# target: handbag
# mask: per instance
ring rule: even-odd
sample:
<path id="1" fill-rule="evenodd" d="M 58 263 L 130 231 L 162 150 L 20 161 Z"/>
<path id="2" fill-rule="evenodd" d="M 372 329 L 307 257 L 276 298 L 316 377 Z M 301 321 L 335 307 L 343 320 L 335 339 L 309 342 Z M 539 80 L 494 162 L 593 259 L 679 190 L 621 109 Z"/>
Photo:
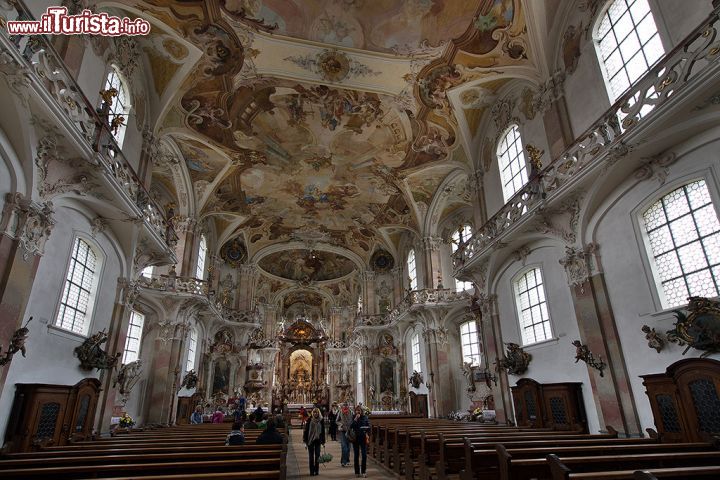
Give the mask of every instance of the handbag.
<path id="1" fill-rule="evenodd" d="M 357 439 L 356 436 L 356 432 L 353 430 L 355 429 L 351 429 L 346 432 L 346 436 L 347 440 L 351 443 L 355 443 Z"/>

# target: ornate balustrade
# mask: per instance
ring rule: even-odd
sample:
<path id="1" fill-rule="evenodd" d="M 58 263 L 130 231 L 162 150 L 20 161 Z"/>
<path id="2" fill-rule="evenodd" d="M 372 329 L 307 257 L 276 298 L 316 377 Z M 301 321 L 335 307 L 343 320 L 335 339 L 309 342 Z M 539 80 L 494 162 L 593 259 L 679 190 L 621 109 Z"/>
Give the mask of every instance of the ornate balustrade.
<path id="1" fill-rule="evenodd" d="M 469 302 L 471 297 L 468 292 L 459 292 L 449 289 L 421 289 L 410 291 L 406 296 L 398 305 L 385 315 L 360 315 L 356 317 L 356 326 L 385 326 L 393 324 L 406 316 L 410 311 L 422 308 L 435 307 L 445 307 L 453 305 L 459 302 Z"/>
<path id="2" fill-rule="evenodd" d="M 538 208 L 558 198 L 598 166 L 617 161 L 629 150 L 624 141 L 661 117 L 661 108 L 682 102 L 683 92 L 716 75 L 720 53 L 720 43 L 717 38 L 718 6 L 707 20 L 696 29 L 680 44 L 666 55 L 558 158 L 538 173 L 468 240 L 458 248 L 453 257 L 456 275 L 491 251 L 501 238 L 531 217 Z"/>
<path id="3" fill-rule="evenodd" d="M 210 311 L 223 320 L 234 323 L 253 324 L 259 327 L 262 323 L 262 316 L 259 311 L 255 310 L 251 311 L 243 311 L 228 308 L 221 303 L 215 295 L 215 291 L 211 289 L 208 281 L 199 279 L 192 277 L 184 277 L 164 275 L 159 275 L 150 277 L 142 276 L 136 281 L 138 287 L 159 292 L 165 292 L 169 293 L 191 295 L 196 297 L 207 305 Z"/>
<path id="4" fill-rule="evenodd" d="M 107 122 L 100 117 L 95 108 L 85 96 L 74 78 L 67 70 L 62 59 L 45 36 L 37 35 L 30 36 L 8 35 L 5 24 L 9 20 L 32 20 L 33 16 L 21 0 L 0 0 L 0 70 L 10 73 L 12 78 L 8 79 L 14 90 L 22 86 L 31 88 L 49 105 L 54 112 L 65 117 L 65 124 L 72 132 L 74 139 L 87 149 L 88 161 L 101 167 L 103 171 L 103 178 L 107 179 L 114 189 L 122 194 L 128 202 L 136 207 L 148 228 L 158 236 L 172 250 L 178 240 L 172 225 L 165 217 L 162 211 L 155 203 L 116 143 Z"/>

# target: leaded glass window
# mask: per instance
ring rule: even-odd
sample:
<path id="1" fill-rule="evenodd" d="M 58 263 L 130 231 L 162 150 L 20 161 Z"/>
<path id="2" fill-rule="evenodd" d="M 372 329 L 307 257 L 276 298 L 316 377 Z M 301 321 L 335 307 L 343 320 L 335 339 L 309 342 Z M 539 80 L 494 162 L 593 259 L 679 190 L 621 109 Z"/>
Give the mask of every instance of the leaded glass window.
<path id="1" fill-rule="evenodd" d="M 90 244 L 80 238 L 76 238 L 73 246 L 65 283 L 60 303 L 56 324 L 60 328 L 81 334 L 85 334 L 89 325 L 89 316 L 96 289 L 96 271 L 98 267 L 98 258 Z"/>
<path id="2" fill-rule="evenodd" d="M 499 143 L 497 150 L 497 156 L 499 163 L 504 201 L 506 202 L 527 183 L 528 179 L 527 164 L 522 144 L 520 133 L 517 125 L 511 125 Z"/>
<path id="3" fill-rule="evenodd" d="M 525 273 L 514 283 L 514 287 L 518 309 L 522 340 L 524 345 L 540 342 L 552 338 L 550 320 L 544 288 L 542 274 L 540 268 L 533 268 Z"/>
<path id="4" fill-rule="evenodd" d="M 686 304 L 688 296 L 716 297 L 720 291 L 720 223 L 705 181 L 698 180 L 676 189 L 664 196 L 645 211 L 642 215 L 654 267 L 654 271 L 661 295 L 663 307 L 670 308 Z"/>

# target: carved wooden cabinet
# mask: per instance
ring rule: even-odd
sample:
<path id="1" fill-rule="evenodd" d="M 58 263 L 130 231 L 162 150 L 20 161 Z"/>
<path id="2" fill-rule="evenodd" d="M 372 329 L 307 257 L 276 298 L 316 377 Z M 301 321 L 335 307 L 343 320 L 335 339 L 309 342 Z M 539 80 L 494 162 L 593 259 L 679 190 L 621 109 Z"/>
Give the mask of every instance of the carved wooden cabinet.
<path id="1" fill-rule="evenodd" d="M 16 384 L 15 397 L 5 438 L 12 452 L 31 451 L 40 445 L 49 446 L 64 445 L 73 441 L 83 440 L 91 437 L 93 423 L 100 390 L 100 383 L 98 379 L 88 378 L 73 386 L 41 384 Z"/>
<path id="2" fill-rule="evenodd" d="M 709 359 L 684 359 L 669 366 L 665 373 L 642 376 L 651 407 L 657 431 L 664 442 L 694 442 L 707 440 L 708 436 L 720 434 L 720 362 Z"/>
<path id="3" fill-rule="evenodd" d="M 581 383 L 561 383 L 541 384 L 534 380 L 525 378 L 519 380 L 514 387 L 511 387 L 517 426 L 543 428 L 551 428 L 559 430 L 574 430 L 587 431 L 587 421 L 582 396 Z"/>

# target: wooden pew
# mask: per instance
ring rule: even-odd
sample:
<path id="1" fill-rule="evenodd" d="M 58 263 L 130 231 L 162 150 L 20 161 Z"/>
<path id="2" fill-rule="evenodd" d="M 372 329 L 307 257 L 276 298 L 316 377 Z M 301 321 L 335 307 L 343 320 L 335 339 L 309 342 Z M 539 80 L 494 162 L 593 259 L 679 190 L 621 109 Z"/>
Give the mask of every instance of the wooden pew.
<path id="1" fill-rule="evenodd" d="M 609 470 L 575 473 L 570 470 L 567 466 L 563 464 L 557 456 L 551 454 L 546 458 L 551 470 L 553 480 L 633 480 L 638 478 L 645 479 L 683 480 L 698 479 L 715 479 L 720 478 L 720 465 L 700 466 L 685 466 L 673 468 L 645 468 L 643 472 L 636 470 Z"/>
<path id="2" fill-rule="evenodd" d="M 568 468 L 583 471 L 587 470 L 634 469 L 647 466 L 673 467 L 679 465 L 671 463 L 672 458 L 681 465 L 688 464 L 707 464 L 720 463 L 720 452 L 709 450 L 709 444 L 699 448 L 687 447 L 682 444 L 655 444 L 611 446 L 600 444 L 581 447 L 549 447 L 526 449 L 506 449 L 505 445 L 496 445 L 501 480 L 536 478 L 550 479 L 552 475 L 547 459 L 548 454 L 558 455 Z"/>
<path id="3" fill-rule="evenodd" d="M 553 445 L 554 441 L 541 441 L 535 442 L 530 446 L 520 443 L 510 444 L 505 441 L 502 445 L 482 444 L 474 444 L 468 440 L 465 445 L 465 465 L 460 474 L 461 479 L 466 480 L 475 479 L 487 474 L 502 475 L 502 470 L 509 471 L 508 458 L 539 458 L 544 459 L 548 454 L 557 453 L 567 456 L 579 456 L 593 454 L 599 451 L 604 451 L 610 454 L 666 452 L 683 451 L 705 451 L 712 450 L 712 446 L 708 443 L 686 443 L 666 444 L 658 443 L 657 439 L 624 438 L 626 439 L 614 439 L 579 441 L 569 444 Z"/>

